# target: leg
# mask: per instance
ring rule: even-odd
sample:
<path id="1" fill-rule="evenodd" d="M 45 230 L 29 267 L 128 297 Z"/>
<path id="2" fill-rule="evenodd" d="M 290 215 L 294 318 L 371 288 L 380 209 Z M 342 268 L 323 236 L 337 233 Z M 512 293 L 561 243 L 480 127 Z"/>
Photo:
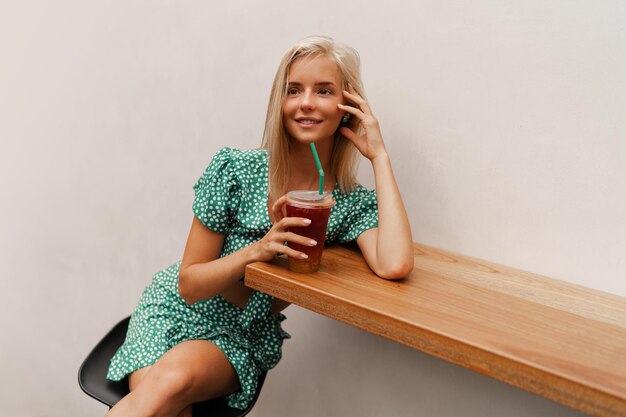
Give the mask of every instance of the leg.
<path id="1" fill-rule="evenodd" d="M 151 366 L 147 366 L 136 371 L 132 373 L 129 377 L 129 390 L 132 391 L 136 388 L 146 375 L 151 368 Z M 187 406 L 177 417 L 192 417 L 192 405 Z"/>
<path id="2" fill-rule="evenodd" d="M 129 375 L 128 381 L 129 383 L 129 391 L 132 391 L 131 392 L 135 390 L 139 384 L 144 378 L 148 372 L 152 367 L 153 366 L 146 366 L 146 367 L 138 369 L 138 370 Z"/>
<path id="3" fill-rule="evenodd" d="M 189 416 L 187 408 L 193 403 L 219 397 L 240 390 L 239 381 L 234 369 L 222 351 L 209 341 L 195 340 L 181 343 L 166 353 L 149 369 L 144 368 L 136 375 L 131 375 L 131 392 L 110 410 L 106 417 L 114 417 L 131 415 L 136 416 L 155 417 L 159 416 L 168 417 Z"/>
<path id="4" fill-rule="evenodd" d="M 184 409 L 177 417 L 192 417 L 192 405 L 190 405 Z"/>

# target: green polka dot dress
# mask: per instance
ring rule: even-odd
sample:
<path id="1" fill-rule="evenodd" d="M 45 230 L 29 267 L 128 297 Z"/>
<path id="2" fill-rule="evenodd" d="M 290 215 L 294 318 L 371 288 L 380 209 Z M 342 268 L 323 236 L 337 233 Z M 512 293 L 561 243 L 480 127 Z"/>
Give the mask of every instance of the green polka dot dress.
<path id="1" fill-rule="evenodd" d="M 261 371 L 275 367 L 281 358 L 283 340 L 290 337 L 280 326 L 286 316 L 270 312 L 273 298 L 267 294 L 255 291 L 243 310 L 218 295 L 191 305 L 186 304 L 178 292 L 179 261 L 154 276 L 150 285 L 145 289 L 131 318 L 125 342 L 111 360 L 107 378 L 118 381 L 138 369 L 153 364 L 167 351 L 179 343 L 189 340 L 209 340 L 224 352 L 238 374 L 242 391 L 227 396 L 229 407 L 245 409 L 254 396 Z M 272 228 L 267 209 L 268 191 L 268 154 L 266 150 L 242 150 L 223 148 L 216 155 L 194 187 L 195 196 L 192 208 L 196 216 L 206 227 L 226 236 L 220 257 L 228 255 L 262 238 Z M 353 241 L 363 232 L 378 225 L 377 194 L 359 185 L 351 194 L 345 194 L 335 185 L 333 196 L 336 202 L 329 219 L 326 243 Z"/>

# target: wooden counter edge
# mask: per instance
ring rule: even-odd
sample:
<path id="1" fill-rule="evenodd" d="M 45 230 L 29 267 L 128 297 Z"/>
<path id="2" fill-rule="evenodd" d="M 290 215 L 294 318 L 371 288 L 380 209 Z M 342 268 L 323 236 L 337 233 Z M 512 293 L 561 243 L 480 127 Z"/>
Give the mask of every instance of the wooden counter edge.
<path id="1" fill-rule="evenodd" d="M 551 373 L 547 370 L 542 369 L 470 345 L 449 335 L 437 333 L 436 329 L 417 328 L 395 319 L 350 302 L 290 281 L 279 275 L 267 270 L 265 263 L 257 263 L 246 266 L 246 286 L 261 291 L 291 303 L 410 347 L 542 396 L 575 409 L 600 417 L 626 417 L 626 400 Z"/>

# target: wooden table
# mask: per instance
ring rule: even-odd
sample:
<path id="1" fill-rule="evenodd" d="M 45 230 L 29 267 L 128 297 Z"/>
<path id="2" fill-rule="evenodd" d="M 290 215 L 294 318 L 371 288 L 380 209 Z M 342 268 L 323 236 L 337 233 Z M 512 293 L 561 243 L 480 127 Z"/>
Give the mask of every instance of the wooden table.
<path id="1" fill-rule="evenodd" d="M 325 250 L 320 271 L 312 274 L 301 274 L 288 271 L 286 259 L 278 258 L 272 263 L 253 263 L 246 268 L 246 285 L 311 310 L 401 343 L 596 416 L 626 416 L 626 298 L 621 297 L 484 261 L 417 244 L 415 248 L 415 268 L 411 275 L 401 281 L 386 281 L 373 274 L 356 247 L 333 246 Z"/>

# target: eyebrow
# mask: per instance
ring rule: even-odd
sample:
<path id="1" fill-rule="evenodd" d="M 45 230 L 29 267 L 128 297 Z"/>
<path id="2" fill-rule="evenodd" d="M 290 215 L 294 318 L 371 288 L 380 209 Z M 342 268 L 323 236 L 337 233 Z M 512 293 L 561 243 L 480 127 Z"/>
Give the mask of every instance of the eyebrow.
<path id="1" fill-rule="evenodd" d="M 317 86 L 336 86 L 333 82 L 327 81 L 321 81 L 323 82 L 318 82 L 314 84 Z M 297 82 L 288 82 L 288 85 L 301 86 L 302 84 L 303 83 Z"/>

